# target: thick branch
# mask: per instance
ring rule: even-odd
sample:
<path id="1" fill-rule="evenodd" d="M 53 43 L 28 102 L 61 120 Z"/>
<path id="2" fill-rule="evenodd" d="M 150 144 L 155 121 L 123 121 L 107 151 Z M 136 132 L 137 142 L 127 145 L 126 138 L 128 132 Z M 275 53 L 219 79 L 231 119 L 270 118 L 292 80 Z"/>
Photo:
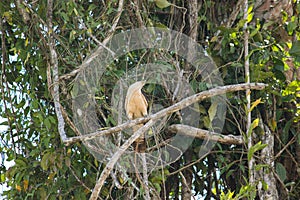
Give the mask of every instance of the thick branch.
<path id="1" fill-rule="evenodd" d="M 65 141 L 67 138 L 64 128 L 65 123 L 64 122 L 63 116 L 60 108 L 59 87 L 59 82 L 58 65 L 58 61 L 57 54 L 55 48 L 55 43 L 53 35 L 53 25 L 52 21 L 53 7 L 53 0 L 48 0 L 47 3 L 47 19 L 48 27 L 49 39 L 50 61 L 50 65 L 48 70 L 46 72 L 51 73 L 50 67 L 52 67 L 53 77 L 53 82 L 54 80 L 53 87 L 53 91 L 50 85 L 48 85 L 48 86 L 53 97 L 56 115 L 57 115 L 58 123 L 58 130 L 62 141 Z M 49 80 L 49 78 L 51 79 L 51 75 L 48 75 L 48 83 L 49 84 L 51 84 L 51 80 Z"/>
<path id="2" fill-rule="evenodd" d="M 170 133 L 182 134 L 182 135 L 194 137 L 200 139 L 207 139 L 221 143 L 226 144 L 244 144 L 243 138 L 242 136 L 226 135 L 221 134 L 213 132 L 206 130 L 200 129 L 186 125 L 179 124 L 175 124 L 168 127 L 168 131 L 172 132 Z"/>
<path id="3" fill-rule="evenodd" d="M 265 88 L 267 84 L 259 83 L 252 83 L 248 84 L 240 84 L 224 86 L 217 87 L 209 90 L 198 93 L 186 98 L 175 104 L 156 113 L 144 118 L 139 118 L 119 125 L 106 130 L 101 131 L 97 131 L 93 133 L 88 134 L 74 137 L 63 140 L 66 145 L 80 141 L 85 141 L 93 139 L 100 136 L 109 135 L 125 129 L 133 127 L 135 125 L 147 122 L 151 119 L 156 120 L 165 116 L 171 114 L 188 106 L 199 101 L 218 95 L 227 94 L 225 93 L 248 89 L 252 89 L 261 90 Z"/>
<path id="4" fill-rule="evenodd" d="M 90 197 L 90 200 L 95 200 L 97 199 L 102 187 L 104 183 L 114 166 L 121 156 L 129 147 L 133 142 L 137 139 L 153 125 L 155 121 L 150 120 L 149 122 L 148 122 L 136 132 L 120 147 L 118 151 L 116 151 L 109 161 L 106 166 L 103 170 L 101 174 L 99 179 L 97 181 L 92 193 Z"/>
<path id="5" fill-rule="evenodd" d="M 276 180 L 273 171 L 275 167 L 274 166 L 274 136 L 268 126 L 263 124 L 262 119 L 260 116 L 259 125 L 264 132 L 263 136 L 262 137 L 262 141 L 264 144 L 268 144 L 261 152 L 261 160 L 265 162 L 263 163 L 268 165 L 268 167 L 267 168 L 263 168 L 258 171 L 258 173 L 261 179 L 262 180 L 268 185 L 268 189 L 263 189 L 263 186 L 261 182 L 258 185 L 258 193 L 260 198 L 263 199 L 275 199 L 273 200 L 279 199 L 276 184 Z M 270 173 L 270 169 L 272 169 L 271 171 Z"/>

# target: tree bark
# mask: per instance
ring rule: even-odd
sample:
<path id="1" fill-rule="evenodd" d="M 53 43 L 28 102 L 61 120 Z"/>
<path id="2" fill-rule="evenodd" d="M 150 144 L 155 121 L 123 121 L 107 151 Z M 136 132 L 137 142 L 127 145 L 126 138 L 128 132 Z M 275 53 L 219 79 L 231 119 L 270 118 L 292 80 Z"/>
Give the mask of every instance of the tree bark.
<path id="1" fill-rule="evenodd" d="M 264 131 L 264 134 L 262 138 L 262 143 L 267 144 L 269 145 L 261 151 L 261 160 L 263 160 L 268 166 L 268 168 L 263 168 L 259 171 L 260 177 L 260 181 L 258 185 L 258 194 L 260 198 L 260 199 L 269 200 L 277 200 L 278 198 L 278 194 L 276 186 L 276 180 L 274 174 L 275 169 L 274 166 L 274 136 L 271 131 L 266 125 L 264 126 L 262 121 L 260 119 L 261 123 L 261 128 L 266 131 Z M 263 188 L 262 181 L 269 186 L 267 187 L 269 188 L 265 189 Z"/>
<path id="2" fill-rule="evenodd" d="M 244 141 L 242 136 L 228 135 L 224 135 L 206 130 L 200 129 L 186 125 L 180 124 L 174 124 L 167 128 L 169 129 L 166 129 L 172 133 L 181 134 L 183 134 L 182 135 L 194 137 L 200 139 L 207 139 L 221 143 L 226 144 L 240 144 L 238 145 L 244 144 Z"/>
<path id="3" fill-rule="evenodd" d="M 198 4 L 197 0 L 188 0 L 187 2 L 186 0 L 187 6 L 187 18 L 188 24 L 187 35 L 195 41 L 197 41 L 198 29 L 198 22 L 197 24 L 198 16 Z M 190 200 L 192 197 L 192 191 L 191 193 L 193 178 L 192 167 L 188 167 L 183 171 L 182 184 L 182 199 L 185 200 Z M 185 163 L 188 164 L 192 162 L 193 154 L 193 149 L 189 148 L 184 154 Z M 187 63 L 185 67 L 185 71 L 191 71 L 190 65 Z M 189 51 L 193 51 L 193 49 L 189 48 Z M 192 56 L 192 53 L 187 54 Z"/>

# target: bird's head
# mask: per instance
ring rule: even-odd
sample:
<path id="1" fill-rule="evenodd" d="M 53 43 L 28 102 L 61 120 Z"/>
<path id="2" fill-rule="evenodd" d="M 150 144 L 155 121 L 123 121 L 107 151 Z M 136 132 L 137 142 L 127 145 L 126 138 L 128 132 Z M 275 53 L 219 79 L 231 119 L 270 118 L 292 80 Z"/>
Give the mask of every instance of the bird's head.
<path id="1" fill-rule="evenodd" d="M 146 81 L 144 80 L 142 81 L 138 81 L 129 86 L 129 89 L 127 90 L 141 90 L 142 88 L 146 83 Z"/>

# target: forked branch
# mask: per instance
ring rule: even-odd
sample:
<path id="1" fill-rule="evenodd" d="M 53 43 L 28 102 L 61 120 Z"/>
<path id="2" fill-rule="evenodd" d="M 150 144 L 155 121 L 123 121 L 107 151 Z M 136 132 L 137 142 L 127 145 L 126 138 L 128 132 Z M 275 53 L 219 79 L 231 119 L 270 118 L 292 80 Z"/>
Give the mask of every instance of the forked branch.
<path id="1" fill-rule="evenodd" d="M 132 127 L 138 124 L 144 123 L 150 120 L 156 120 L 189 106 L 199 101 L 215 96 L 225 94 L 231 92 L 249 89 L 261 90 L 265 88 L 267 85 L 263 83 L 253 83 L 247 84 L 239 84 L 223 86 L 218 87 L 205 91 L 198 93 L 186 98 L 175 104 L 145 118 L 140 118 L 126 122 L 117 126 L 105 130 L 93 132 L 89 134 L 68 138 L 64 140 L 62 137 L 63 142 L 67 145 L 77 142 L 90 140 L 98 137 L 112 134 Z"/>
<path id="2" fill-rule="evenodd" d="M 95 186 L 90 197 L 90 200 L 95 200 L 97 199 L 103 185 L 105 181 L 109 175 L 114 166 L 119 159 L 134 141 L 137 139 L 153 125 L 155 121 L 149 120 L 144 126 L 139 129 L 122 145 L 114 154 L 106 165 L 106 166 L 103 170 L 98 180 L 97 181 Z"/>

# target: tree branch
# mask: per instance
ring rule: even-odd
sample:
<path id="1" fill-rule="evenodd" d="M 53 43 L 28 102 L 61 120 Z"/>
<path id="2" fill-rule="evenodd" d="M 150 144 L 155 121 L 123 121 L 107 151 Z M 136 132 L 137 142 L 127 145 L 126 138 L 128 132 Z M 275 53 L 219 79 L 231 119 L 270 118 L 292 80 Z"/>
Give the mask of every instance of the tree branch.
<path id="1" fill-rule="evenodd" d="M 192 104 L 197 102 L 217 95 L 221 95 L 230 92 L 238 91 L 248 89 L 253 89 L 260 90 L 264 89 L 267 85 L 262 83 L 253 83 L 247 84 L 239 84 L 223 86 L 218 87 L 205 91 L 198 93 L 186 98 L 175 104 L 145 118 L 139 118 L 134 120 L 128 121 L 115 127 L 110 128 L 106 130 L 98 131 L 88 134 L 64 139 L 63 142 L 67 145 L 80 141 L 85 141 L 93 139 L 97 137 L 108 135 L 115 133 L 124 129 L 133 127 L 135 125 L 139 124 L 144 123 L 150 120 L 156 120 L 170 114 L 182 109 Z"/>
<path id="2" fill-rule="evenodd" d="M 191 126 L 179 124 L 175 124 L 168 127 L 167 131 L 170 131 L 171 133 L 182 134 L 182 135 L 194 137 L 200 139 L 207 139 L 221 143 L 226 144 L 240 144 L 238 145 L 244 144 L 243 138 L 242 136 L 226 135 L 221 134 L 213 132 L 206 130 L 196 128 Z"/>
<path id="3" fill-rule="evenodd" d="M 60 76 L 60 80 L 64 79 L 68 79 L 77 75 L 81 70 L 89 65 L 93 60 L 103 49 L 103 48 L 107 50 L 114 56 L 114 52 L 113 52 L 105 46 L 109 41 L 113 35 L 115 31 L 121 15 L 123 10 L 124 2 L 124 0 L 119 0 L 119 3 L 117 11 L 118 12 L 114 19 L 113 23 L 109 31 L 108 30 L 108 35 L 102 42 L 102 44 L 100 41 L 98 42 L 99 46 L 78 68 L 67 74 Z"/>
<path id="4" fill-rule="evenodd" d="M 243 26 L 244 34 L 244 54 L 245 62 L 244 60 L 245 76 L 245 81 L 246 83 L 250 83 L 250 79 L 249 58 L 249 40 L 248 19 L 248 0 L 244 0 L 244 14 L 243 18 L 245 21 L 244 28 Z M 251 109 L 250 111 L 251 105 L 251 97 L 250 95 L 251 91 L 250 89 L 246 89 L 245 94 L 246 92 L 246 98 L 247 104 L 246 111 L 247 115 L 246 128 L 246 134 L 247 138 L 248 150 L 253 146 L 253 142 L 252 133 L 249 133 L 251 126 Z M 255 161 L 254 157 L 252 156 L 248 162 L 249 172 L 249 184 L 253 186 L 255 183 L 255 175 L 256 173 L 254 169 Z"/>
<path id="5" fill-rule="evenodd" d="M 153 125 L 155 121 L 151 120 L 144 125 L 144 126 L 139 129 L 120 147 L 118 151 L 116 151 L 109 161 L 106 166 L 103 170 L 98 180 L 97 181 L 92 193 L 90 197 L 90 200 L 95 200 L 97 199 L 103 185 L 108 176 L 116 163 L 123 154 L 136 139 L 137 139 Z"/>
<path id="6" fill-rule="evenodd" d="M 133 8 L 134 8 L 137 19 L 138 22 L 140 27 L 145 27 L 145 26 L 142 19 L 139 7 L 139 2 L 138 0 L 134 0 Z"/>
<path id="7" fill-rule="evenodd" d="M 19 12 L 20 13 L 25 24 L 29 24 L 28 23 L 30 20 L 29 14 L 26 10 L 22 4 L 23 4 L 23 1 L 21 0 L 17 0 L 15 1 L 16 5 L 16 6 Z"/>
<path id="8" fill-rule="evenodd" d="M 55 48 L 55 43 L 53 35 L 53 25 L 52 21 L 53 7 L 53 0 L 48 0 L 47 3 L 47 21 L 48 27 L 49 39 L 48 44 L 50 52 L 50 64 L 47 69 L 48 75 L 47 74 L 48 80 L 48 86 L 52 95 L 54 102 L 55 111 L 57 116 L 58 122 L 58 131 L 62 140 L 63 141 L 67 140 L 67 137 L 64 128 L 65 124 L 63 116 L 60 108 L 59 87 L 59 80 L 58 65 L 58 61 L 57 54 Z M 53 91 L 51 87 L 51 84 L 52 80 L 51 79 L 51 68 L 52 66 L 53 80 Z"/>
<path id="9" fill-rule="evenodd" d="M 245 0 L 238 0 L 238 1 L 235 5 L 235 6 L 228 19 L 226 23 L 226 27 L 228 28 L 232 27 L 233 23 L 234 23 L 237 17 L 237 16 L 242 8 L 244 1 Z"/>

